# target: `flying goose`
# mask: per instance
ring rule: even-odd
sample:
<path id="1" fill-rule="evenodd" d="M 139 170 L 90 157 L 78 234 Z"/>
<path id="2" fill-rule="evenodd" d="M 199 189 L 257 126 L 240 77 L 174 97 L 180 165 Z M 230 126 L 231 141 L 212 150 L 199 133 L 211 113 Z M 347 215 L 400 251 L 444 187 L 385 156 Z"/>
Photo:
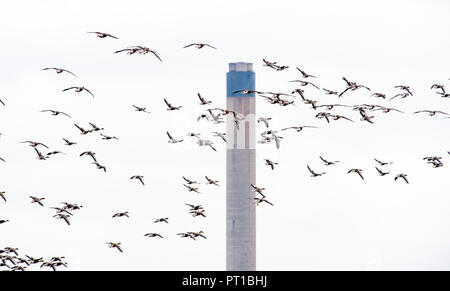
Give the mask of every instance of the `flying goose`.
<path id="1" fill-rule="evenodd" d="M 211 179 L 206 176 L 205 177 L 207 181 L 207 184 L 212 184 L 217 186 L 221 186 L 218 184 L 218 181 L 215 181 Z"/>
<path id="2" fill-rule="evenodd" d="M 48 148 L 49 147 L 44 144 L 40 142 L 28 141 L 24 141 L 19 143 L 28 143 L 29 145 L 30 146 L 35 148 L 40 145 L 43 146 L 48 149 Z"/>
<path id="3" fill-rule="evenodd" d="M 390 97 L 389 101 L 394 99 L 398 97 L 403 98 L 405 98 L 411 95 L 407 92 L 405 93 L 401 93 L 394 95 L 391 99 Z"/>
<path id="4" fill-rule="evenodd" d="M 204 208 L 200 205 L 198 205 L 188 204 L 186 203 L 184 204 L 190 207 L 190 211 L 197 210 L 201 210 Z"/>
<path id="5" fill-rule="evenodd" d="M 365 111 L 361 110 L 359 111 L 362 117 L 360 120 L 362 121 L 366 121 L 373 124 L 374 123 L 371 119 L 375 118 L 373 117 L 375 116 L 368 116 Z"/>
<path id="6" fill-rule="evenodd" d="M 269 126 L 269 121 L 273 118 L 267 117 L 261 117 L 257 119 L 257 121 L 258 123 L 263 122 L 265 125 L 267 129 Z"/>
<path id="7" fill-rule="evenodd" d="M 197 142 L 199 146 L 208 146 L 215 151 L 217 151 L 216 148 L 213 147 L 213 142 L 209 140 L 204 140 L 199 138 Z"/>
<path id="8" fill-rule="evenodd" d="M 43 199 L 44 201 L 45 197 L 39 198 L 41 197 L 29 196 L 32 200 L 31 203 L 37 203 L 41 206 L 43 207 L 44 206 L 42 202 Z"/>
<path id="9" fill-rule="evenodd" d="M 200 93 L 197 93 L 198 96 L 200 100 L 200 105 L 207 105 L 212 103 L 212 101 L 209 101 L 203 98 Z"/>
<path id="10" fill-rule="evenodd" d="M 38 156 L 37 160 L 38 159 L 41 160 L 45 160 L 50 157 L 46 156 L 45 156 L 36 148 L 34 148 Z"/>
<path id="11" fill-rule="evenodd" d="M 128 211 L 124 211 L 126 212 L 120 212 L 113 215 L 112 218 L 117 218 L 124 217 L 124 216 L 128 218 L 129 218 Z"/>
<path id="12" fill-rule="evenodd" d="M 225 139 L 226 133 L 215 132 L 211 132 L 215 135 L 212 136 L 216 137 L 220 137 L 224 142 L 227 142 L 226 137 Z"/>
<path id="13" fill-rule="evenodd" d="M 57 219 L 64 219 L 65 222 L 70 226 L 69 216 L 64 214 L 59 213 L 53 216 L 54 217 Z"/>
<path id="14" fill-rule="evenodd" d="M 168 131 L 166 132 L 170 140 L 167 142 L 172 143 L 176 143 L 184 141 L 182 140 L 184 139 L 178 140 L 174 139 L 170 134 Z"/>
<path id="15" fill-rule="evenodd" d="M 120 139 L 114 136 L 111 136 L 105 135 L 101 133 L 100 135 L 101 135 L 103 140 L 109 140 L 113 139 L 118 140 Z"/>
<path id="16" fill-rule="evenodd" d="M 375 167 L 381 177 L 382 176 L 389 174 L 391 172 L 384 172 L 377 167 Z"/>
<path id="17" fill-rule="evenodd" d="M 357 173 L 364 181 L 364 178 L 362 174 L 362 170 L 360 169 L 354 169 L 356 168 L 349 170 L 348 173 Z"/>
<path id="18" fill-rule="evenodd" d="M 101 128 L 90 122 L 89 123 L 91 126 L 93 131 L 100 131 L 105 129 L 103 128 Z"/>
<path id="19" fill-rule="evenodd" d="M 131 179 L 135 179 L 139 180 L 142 184 L 143 185 L 145 185 L 143 180 L 144 178 L 144 176 L 140 175 L 135 175 L 130 178 Z"/>
<path id="20" fill-rule="evenodd" d="M 116 37 L 108 33 L 100 32 L 86 32 L 88 33 L 92 33 L 97 34 L 95 35 L 99 38 L 104 38 L 108 37 L 116 39 L 118 39 L 118 37 Z"/>
<path id="21" fill-rule="evenodd" d="M 85 130 L 85 129 L 81 127 L 76 124 L 73 124 L 82 132 L 79 134 L 85 135 L 89 133 L 91 133 L 95 130 L 92 129 L 88 130 Z"/>
<path id="22" fill-rule="evenodd" d="M 257 205 L 257 207 L 260 203 L 265 202 L 270 205 L 273 206 L 275 205 L 273 204 L 267 200 L 266 199 L 265 197 L 259 198 L 256 197 L 252 199 L 255 200 L 255 205 Z"/>
<path id="23" fill-rule="evenodd" d="M 444 85 L 437 84 L 433 84 L 430 89 L 438 89 L 442 90 L 442 93 L 445 93 Z"/>
<path id="24" fill-rule="evenodd" d="M 195 48 L 200 49 L 206 46 L 214 49 L 218 49 L 217 48 L 205 43 L 194 43 L 187 45 L 182 48 L 189 48 L 187 47 L 195 46 Z"/>
<path id="25" fill-rule="evenodd" d="M 397 180 L 399 178 L 403 178 L 406 183 L 409 184 L 409 182 L 407 178 L 406 179 L 407 175 L 408 174 L 399 174 L 395 176 L 394 180 Z"/>
<path id="26" fill-rule="evenodd" d="M 150 53 L 152 54 L 162 62 L 162 59 L 161 59 L 156 51 L 149 49 L 151 48 L 140 46 L 132 46 L 134 47 L 130 47 L 120 50 L 116 51 L 113 53 L 117 53 L 125 51 L 130 55 L 135 53 L 144 54 Z"/>
<path id="27" fill-rule="evenodd" d="M 437 114 L 438 113 L 446 115 L 450 115 L 450 114 L 442 111 L 434 110 L 423 110 L 419 111 L 413 112 L 413 114 L 421 113 L 423 112 L 428 113 L 429 116 L 433 116 Z"/>
<path id="28" fill-rule="evenodd" d="M 313 77 L 313 78 L 317 78 L 317 77 L 306 73 L 306 72 L 297 67 L 295 68 L 301 73 L 304 78 Z"/>
<path id="29" fill-rule="evenodd" d="M 209 120 L 209 118 L 207 114 L 203 113 L 201 114 L 197 117 L 197 122 L 201 121 L 200 120 L 200 119 L 205 118 L 208 122 Z"/>
<path id="30" fill-rule="evenodd" d="M 318 86 L 311 82 L 302 80 L 293 80 L 289 82 L 296 82 L 300 83 L 300 86 L 305 86 L 310 85 L 314 87 L 319 90 L 321 89 Z"/>
<path id="31" fill-rule="evenodd" d="M 322 105 L 314 106 L 317 108 L 325 107 L 327 111 L 328 110 L 332 110 L 335 107 L 351 107 L 346 105 L 340 104 L 324 104 Z"/>
<path id="32" fill-rule="evenodd" d="M 194 184 L 198 184 L 198 182 L 191 180 L 183 176 L 182 178 L 186 181 L 188 185 Z"/>
<path id="33" fill-rule="evenodd" d="M 71 116 L 61 111 L 51 110 L 41 110 L 41 112 L 51 112 L 53 116 L 56 116 L 60 114 L 66 115 L 67 117 L 71 118 Z"/>
<path id="34" fill-rule="evenodd" d="M 164 102 L 165 102 L 168 108 L 167 111 L 179 110 L 182 106 L 172 106 L 164 97 Z"/>
<path id="35" fill-rule="evenodd" d="M 379 163 L 380 166 L 386 166 L 384 165 L 392 164 L 392 162 L 384 162 L 379 160 L 375 158 L 373 159 L 378 163 Z"/>
<path id="36" fill-rule="evenodd" d="M 155 220 L 154 223 L 165 222 L 165 223 L 169 223 L 168 220 L 170 218 L 159 218 Z"/>
<path id="37" fill-rule="evenodd" d="M 302 89 L 299 88 L 295 89 L 291 92 L 291 94 L 298 93 L 303 100 L 305 100 L 304 92 L 306 92 Z"/>
<path id="38" fill-rule="evenodd" d="M 330 90 L 323 88 L 322 88 L 326 93 L 328 95 L 334 95 L 338 96 L 340 94 L 336 91 Z"/>
<path id="39" fill-rule="evenodd" d="M 122 254 L 123 252 L 123 251 L 121 247 L 121 243 L 106 242 L 108 243 L 105 243 L 109 245 L 109 248 L 114 248 L 118 249 Z"/>
<path id="40" fill-rule="evenodd" d="M 143 236 L 145 236 L 150 238 L 151 237 L 158 237 L 163 238 L 163 236 L 158 233 L 148 233 Z"/>
<path id="41" fill-rule="evenodd" d="M 76 142 L 72 142 L 64 138 L 62 139 L 65 141 L 65 145 L 69 145 L 67 146 L 78 144 Z"/>
<path id="42" fill-rule="evenodd" d="M 244 95 L 248 95 L 256 93 L 257 94 L 263 94 L 264 92 L 257 91 L 257 90 L 241 89 L 242 90 L 238 90 L 231 93 L 234 94 L 232 95 L 240 93 Z"/>
<path id="43" fill-rule="evenodd" d="M 384 113 L 389 113 L 391 111 L 395 111 L 400 113 L 404 113 L 404 112 L 394 108 L 383 107 L 379 107 L 379 108 L 374 109 L 375 111 L 380 110 Z"/>
<path id="44" fill-rule="evenodd" d="M 316 118 L 325 118 L 325 119 L 327 122 L 328 123 L 331 121 L 329 120 L 331 115 L 330 113 L 326 112 L 320 112 L 316 114 L 315 117 Z"/>
<path id="45" fill-rule="evenodd" d="M 83 87 L 79 87 L 73 86 L 62 90 L 63 92 L 66 91 L 73 89 L 76 91 L 74 92 L 80 92 L 85 91 L 89 93 L 93 98 L 94 96 L 91 91 L 90 92 L 87 88 Z"/>
<path id="46" fill-rule="evenodd" d="M 186 185 L 187 184 L 183 184 L 188 190 L 189 192 L 193 192 L 200 193 L 198 190 L 198 188 Z"/>
<path id="47" fill-rule="evenodd" d="M 106 171 L 106 167 L 102 165 L 97 162 L 92 162 L 94 163 L 90 163 L 96 165 L 96 168 L 104 171 L 105 173 Z"/>
<path id="48" fill-rule="evenodd" d="M 131 105 L 135 108 L 135 111 L 138 111 L 148 113 L 150 114 L 150 112 L 146 111 L 147 109 L 143 107 L 139 107 L 135 105 Z"/>
<path id="49" fill-rule="evenodd" d="M 314 126 L 292 126 L 294 127 L 290 127 L 286 128 L 280 130 L 284 131 L 282 130 L 294 129 L 298 132 L 300 132 L 305 128 L 318 128 Z"/>
<path id="50" fill-rule="evenodd" d="M 326 174 L 326 172 L 318 173 L 314 172 L 309 166 L 308 164 L 307 167 L 311 174 L 311 177 L 315 177 L 322 176 L 322 175 Z"/>
<path id="51" fill-rule="evenodd" d="M 188 213 L 192 214 L 193 217 L 201 216 L 206 217 L 205 212 L 205 210 L 203 209 L 199 210 L 193 210 Z"/>
<path id="52" fill-rule="evenodd" d="M 211 116 L 214 121 L 215 124 L 219 124 L 224 122 L 222 118 L 220 117 L 221 115 L 221 113 L 219 113 L 216 115 L 214 115 L 211 109 L 206 110 L 209 112 Z"/>
<path id="53" fill-rule="evenodd" d="M 326 166 L 333 165 L 339 162 L 340 161 L 329 161 L 320 156 L 318 157 L 324 162 Z"/>
<path id="54" fill-rule="evenodd" d="M 346 82 L 347 86 L 345 90 L 338 95 L 338 97 L 342 97 L 344 93 L 348 91 L 349 90 L 354 91 L 360 88 L 364 88 L 370 91 L 370 88 L 366 87 L 367 86 L 357 84 L 356 82 L 352 82 L 348 80 L 344 77 L 341 78 Z"/>
<path id="55" fill-rule="evenodd" d="M 398 86 L 393 87 L 396 88 L 400 88 L 398 89 L 407 91 L 408 94 L 412 96 L 413 95 L 411 91 L 409 86 L 402 85 L 398 85 Z"/>
<path id="56" fill-rule="evenodd" d="M 192 240 L 196 240 L 195 237 L 194 237 L 189 233 L 179 233 L 176 235 L 178 235 L 182 238 L 186 238 L 188 237 L 194 239 Z"/>
<path id="57" fill-rule="evenodd" d="M 257 192 L 258 193 L 264 197 L 267 197 L 263 194 L 263 190 L 265 190 L 265 188 L 259 187 L 253 184 L 250 184 L 253 189 L 254 189 L 253 192 Z"/>
<path id="58" fill-rule="evenodd" d="M 198 231 L 200 232 L 188 232 L 188 234 L 189 234 L 193 237 L 195 238 L 200 236 L 201 237 L 205 239 L 206 239 L 206 236 L 203 235 L 204 232 L 202 231 Z"/>
<path id="59" fill-rule="evenodd" d="M 95 157 L 95 153 L 91 151 L 86 151 L 80 154 L 80 157 L 85 155 L 89 155 L 96 163 L 97 161 Z"/>
<path id="60" fill-rule="evenodd" d="M 60 73 L 66 72 L 71 74 L 76 77 L 76 75 L 68 70 L 60 68 L 52 67 L 48 67 L 41 70 L 55 70 L 57 74 L 62 74 Z"/>
<path id="61" fill-rule="evenodd" d="M 265 161 L 265 165 L 269 165 L 270 166 L 273 171 L 276 164 L 277 165 L 279 164 L 276 162 L 274 162 L 268 159 L 264 159 Z"/>

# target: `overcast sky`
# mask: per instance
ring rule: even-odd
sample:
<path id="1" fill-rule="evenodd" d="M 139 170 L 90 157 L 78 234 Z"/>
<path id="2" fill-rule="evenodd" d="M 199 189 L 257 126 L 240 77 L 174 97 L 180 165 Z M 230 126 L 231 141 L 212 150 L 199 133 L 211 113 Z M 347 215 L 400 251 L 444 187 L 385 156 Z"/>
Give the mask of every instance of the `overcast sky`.
<path id="1" fill-rule="evenodd" d="M 372 89 L 349 92 L 339 99 L 307 86 L 305 95 L 321 104 L 377 104 L 396 108 L 404 112 L 374 113 L 374 124 L 360 121 L 359 113 L 348 108 L 332 110 L 356 121 L 337 120 L 328 124 L 296 96 L 294 106 L 272 105 L 257 97 L 256 116 L 272 117 L 270 128 L 276 130 L 293 125 L 313 125 L 320 128 L 300 132 L 284 131 L 280 150 L 273 144 L 257 144 L 257 184 L 266 188 L 267 198 L 276 206 L 260 205 L 257 210 L 257 270 L 320 270 L 367 269 L 450 270 L 450 155 L 450 119 L 411 112 L 427 109 L 450 112 L 450 98 L 442 98 L 429 88 L 435 83 L 445 85 L 450 93 L 450 40 L 448 36 L 450 3 L 446 1 L 324 1 L 6 1 L 0 11 L 0 97 L 7 105 L 0 108 L 0 155 L 7 163 L 0 163 L 0 191 L 6 191 L 7 204 L 0 200 L 0 219 L 10 219 L 9 223 L 0 225 L 0 248 L 7 246 L 19 247 L 21 255 L 44 256 L 65 256 L 70 270 L 225 270 L 225 143 L 212 135 L 212 131 L 225 131 L 225 125 L 216 125 L 196 118 L 208 107 L 199 106 L 198 91 L 216 107 L 225 107 L 227 63 L 241 61 L 254 63 L 257 90 L 290 93 L 298 84 L 287 82 L 300 77 L 296 66 L 319 78 L 311 80 L 320 87 L 340 91 L 346 88 L 342 76 Z M 64 201 L 84 205 L 71 219 L 71 227 L 53 217 L 53 207 Z M 41 162 L 32 148 L 19 142 L 26 140 L 38 141 L 65 153 Z M 104 134 L 118 136 L 119 140 L 105 141 L 96 133 L 81 136 L 73 123 L 89 128 L 89 121 L 105 128 Z M 134 45 L 146 46 L 158 52 L 163 62 L 150 55 L 112 54 L 117 50 Z M 395 85 L 409 85 L 414 95 L 404 99 L 382 100 L 369 96 L 375 92 L 387 93 L 388 98 L 400 92 Z M 197 132 L 214 141 L 217 151 L 198 146 L 188 132 Z M 201 181 L 200 194 L 186 192 L 181 176 Z M 203 204 L 207 217 L 191 217 L 184 203 Z M 203 230 L 208 238 L 195 240 L 178 238 L 176 233 Z M 89 157 L 78 155 L 87 150 L 94 151 L 99 162 L 107 167 L 106 174 L 94 167 Z M 383 177 L 378 176 L 373 158 L 394 162 L 384 168 L 391 173 Z M 426 156 L 441 156 L 445 167 L 433 168 L 422 159 Z M 191 42 L 206 42 L 219 49 L 182 49 Z M 263 66 L 262 58 L 290 67 L 279 72 Z M 40 70 L 45 67 L 61 67 L 74 72 L 77 76 Z M 109 32 L 120 39 L 98 39 L 87 31 Z M 96 98 L 84 92 L 61 91 L 69 86 L 86 86 Z M 61 110 L 71 115 L 72 119 L 40 112 L 45 109 Z M 44 197 L 45 208 L 30 203 L 29 195 Z M 185 141 L 177 144 L 167 143 L 166 130 Z M 179 111 L 167 111 L 162 98 L 182 107 Z M 121 242 L 125 253 L 108 248 L 105 242 Z M 323 177 L 312 178 L 305 165 L 326 173 Z M 266 157 L 280 163 L 274 171 L 263 164 Z M 362 168 L 365 180 L 346 172 L 352 168 Z M 341 163 L 327 167 L 319 160 L 319 155 Z M 205 184 L 205 174 L 219 181 L 220 187 Z M 135 174 L 144 175 L 146 186 L 128 178 Z M 398 173 L 407 173 L 410 184 L 393 178 Z M 113 213 L 129 211 L 130 218 L 112 218 Z M 160 232 L 165 239 L 143 237 L 148 232 Z M 158 217 L 169 217 L 170 224 L 152 223 Z M 134 111 L 132 104 L 147 108 L 151 114 Z M 62 137 L 79 143 L 71 147 L 65 146 Z M 257 136 L 266 128 L 257 124 Z"/>

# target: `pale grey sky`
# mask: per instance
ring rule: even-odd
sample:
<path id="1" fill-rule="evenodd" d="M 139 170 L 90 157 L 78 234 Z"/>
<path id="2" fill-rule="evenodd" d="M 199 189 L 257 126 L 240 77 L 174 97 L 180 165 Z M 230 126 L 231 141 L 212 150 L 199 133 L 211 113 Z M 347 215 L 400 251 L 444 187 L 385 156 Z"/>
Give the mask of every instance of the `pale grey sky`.
<path id="1" fill-rule="evenodd" d="M 345 88 L 343 76 L 370 87 L 372 92 L 360 90 L 345 94 L 341 100 L 312 88 L 306 88 L 306 96 L 323 104 L 342 102 L 348 105 L 370 103 L 398 108 L 406 114 L 375 112 L 374 125 L 359 121 L 359 113 L 350 109 L 334 109 L 358 122 L 338 121 L 328 124 L 297 97 L 297 107 L 278 107 L 258 98 L 256 108 L 257 116 L 271 116 L 273 130 L 295 125 L 314 125 L 321 128 L 298 133 L 286 131 L 279 151 L 273 144 L 257 146 L 257 184 L 265 187 L 269 199 L 276 206 L 262 205 L 257 208 L 257 270 L 364 269 L 450 269 L 450 211 L 449 182 L 450 119 L 410 113 L 424 108 L 450 112 L 450 99 L 441 98 L 429 88 L 433 83 L 444 84 L 450 91 L 450 40 L 448 36 L 450 2 L 443 1 L 322 1 L 73 1 L 10 1 L 3 3 L 0 12 L 0 97 L 8 106 L 0 108 L 0 155 L 7 163 L 0 163 L 0 191 L 6 191 L 8 202 L 0 201 L 0 219 L 11 219 L 9 223 L 0 225 L 0 247 L 13 246 L 32 256 L 65 256 L 71 270 L 224 270 L 225 263 L 225 143 L 211 135 L 211 131 L 225 131 L 225 126 L 195 120 L 205 107 L 198 105 L 197 92 L 213 102 L 214 107 L 225 107 L 225 76 L 230 61 L 254 62 L 257 90 L 289 93 L 297 84 L 287 82 L 298 78 L 297 66 L 318 77 L 312 81 L 321 87 L 340 91 Z M 47 208 L 63 201 L 84 205 L 71 220 L 71 226 L 52 218 L 53 211 Z M 40 141 L 67 154 L 39 162 L 33 149 L 20 142 L 25 140 Z M 98 133 L 82 136 L 74 126 L 74 122 L 86 128 L 90 121 L 106 129 L 103 133 L 120 137 L 118 141 L 102 141 Z M 410 85 L 414 95 L 402 100 L 383 101 L 369 96 L 373 92 L 384 92 L 390 97 L 399 92 L 394 85 Z M 148 46 L 160 53 L 163 63 L 151 55 L 112 54 L 117 50 L 134 45 Z M 187 132 L 199 132 L 215 142 L 218 152 L 197 145 Z M 188 193 L 182 185 L 182 175 L 201 181 L 200 194 Z M 191 218 L 184 203 L 203 204 L 208 218 Z M 376 174 L 374 158 L 395 162 L 387 168 L 392 173 L 382 178 Z M 175 233 L 203 230 L 209 239 L 194 241 L 177 237 Z M 107 167 L 106 173 L 96 169 L 89 157 L 78 157 L 85 150 L 96 151 L 99 162 Z M 263 57 L 291 67 L 279 73 L 263 66 Z M 432 155 L 443 156 L 444 167 L 434 169 L 421 158 Z M 94 100 L 88 93 L 60 92 L 69 86 L 86 86 L 95 94 Z M 191 42 L 206 42 L 219 49 L 181 49 Z M 79 77 L 40 70 L 49 66 L 64 67 Z M 87 31 L 105 31 L 121 39 L 98 39 Z M 44 109 L 60 110 L 72 115 L 72 119 L 38 112 Z M 29 195 L 46 197 L 45 208 L 30 203 Z M 185 141 L 179 144 L 167 144 L 166 130 Z M 181 111 L 167 112 L 162 98 L 182 107 Z M 325 167 L 318 156 L 342 161 L 335 166 Z M 204 185 L 204 174 L 216 178 L 222 186 Z M 107 247 L 109 241 L 123 243 L 124 254 Z M 326 173 L 323 177 L 311 178 L 306 165 Z M 135 174 L 145 175 L 146 187 L 128 179 Z M 280 163 L 274 172 L 264 165 L 264 157 Z M 363 169 L 365 180 L 346 172 L 355 167 Z M 129 210 L 130 218 L 111 219 L 113 213 Z M 407 173 L 411 184 L 392 179 L 399 173 Z M 133 112 L 132 104 L 148 108 L 151 114 Z M 152 223 L 158 217 L 170 217 L 169 225 Z M 147 232 L 160 232 L 165 238 L 144 238 Z M 63 144 L 62 137 L 79 142 L 71 148 Z M 256 135 L 266 129 L 259 123 Z"/>

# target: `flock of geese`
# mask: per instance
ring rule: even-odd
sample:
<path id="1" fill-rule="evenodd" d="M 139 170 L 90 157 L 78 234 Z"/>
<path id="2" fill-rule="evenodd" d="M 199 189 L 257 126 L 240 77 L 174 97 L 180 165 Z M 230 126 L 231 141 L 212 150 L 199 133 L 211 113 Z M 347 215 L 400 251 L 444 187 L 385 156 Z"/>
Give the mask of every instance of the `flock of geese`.
<path id="1" fill-rule="evenodd" d="M 243 88 L 232 93 L 254 94 L 272 104 L 282 106 L 297 106 L 297 104 L 305 104 L 313 110 L 316 119 L 323 119 L 327 124 L 340 120 L 356 123 L 355 118 L 332 113 L 334 108 L 347 108 L 352 112 L 357 112 L 360 117 L 359 121 L 374 124 L 375 120 L 374 112 L 388 113 L 393 112 L 404 113 L 398 109 L 374 104 L 359 104 L 351 106 L 338 103 L 328 104 L 319 104 L 317 100 L 307 98 L 306 88 L 313 88 L 320 91 L 320 87 L 310 80 L 319 78 L 297 67 L 300 79 L 288 81 L 299 85 L 291 93 L 275 92 L 265 92 Z M 36 259 L 30 256 L 20 257 L 18 253 L 18 248 L 6 247 L 0 250 L 0 269 L 15 271 L 24 270 L 30 265 L 35 264 L 55 270 L 62 266 L 67 267 L 67 262 L 63 261 L 64 257 L 53 257 L 46 261 L 41 258 Z M 277 149 L 280 149 L 283 138 L 282 132 L 290 131 L 299 133 L 305 130 L 314 130 L 319 128 L 313 125 L 293 125 L 276 130 L 270 129 L 272 117 L 262 116 L 256 120 L 265 130 L 260 133 L 261 137 L 258 144 L 270 144 L 274 142 Z M 240 123 L 245 117 L 236 112 L 218 107 L 205 108 L 204 112 L 196 117 L 197 122 L 205 121 L 214 124 L 223 124 L 225 116 L 229 116 L 234 120 L 234 124 L 238 129 Z M 70 226 L 75 212 L 84 206 L 63 201 L 60 205 L 47 207 L 55 211 L 53 217 Z M 370 88 L 342 76 L 344 88 L 337 90 L 322 88 L 325 95 L 335 95 L 338 101 L 353 91 L 360 90 L 372 92 Z M 20 142 L 33 148 L 38 160 L 46 160 L 55 155 L 64 153 L 57 150 L 50 150 L 48 146 L 39 141 L 28 140 Z M 103 134 L 104 128 L 90 122 L 88 126 L 73 123 L 82 136 L 98 132 L 103 140 L 119 140 L 119 137 Z M 406 85 L 396 85 L 398 93 L 389 98 L 385 93 L 375 92 L 370 97 L 380 98 L 389 102 L 395 99 L 403 99 L 413 96 L 412 88 Z M 151 54 L 162 62 L 159 53 L 147 47 L 141 46 L 131 46 L 113 52 L 114 54 L 125 53 L 129 55 L 138 54 Z M 264 193 L 265 188 L 250 184 L 248 188 L 259 195 L 252 199 L 255 205 L 264 204 L 274 206 Z M 108 168 L 100 163 L 94 151 L 84 151 L 79 154 L 80 158 L 90 160 L 95 167 L 106 173 Z M 206 146 L 217 153 L 214 142 L 209 139 L 202 138 L 200 133 L 188 132 L 187 137 L 193 137 L 198 146 Z M 182 176 L 182 184 L 188 192 L 200 193 L 200 183 L 190 178 Z M 194 217 L 206 217 L 206 212 L 203 206 L 185 203 L 188 208 L 188 213 Z M 206 239 L 204 232 L 200 230 L 176 233 L 181 238 L 189 238 L 193 240 L 200 238 Z M 391 173 L 384 168 L 393 163 L 374 159 L 376 172 L 381 176 L 385 176 Z M 450 98 L 450 94 L 445 91 L 444 85 L 438 84 L 433 84 L 430 89 L 441 98 Z M 275 61 L 269 61 L 263 58 L 263 66 L 279 71 L 287 70 L 289 66 L 279 64 Z M 443 157 L 439 156 L 423 157 L 426 162 L 436 168 L 444 166 Z M 440 110 L 425 109 L 413 112 L 413 114 L 425 113 L 431 116 L 440 115 L 450 119 L 450 114 Z M 61 90 L 64 92 L 72 90 L 77 93 L 85 92 L 96 98 L 90 89 L 82 86 L 72 86 Z M 183 106 L 171 103 L 167 98 L 162 98 L 167 111 L 173 111 L 182 110 Z M 45 207 L 45 197 L 29 196 L 31 203 L 40 207 Z M 121 242 L 104 242 L 108 247 L 123 253 L 125 249 Z M 172 144 L 183 143 L 185 139 L 174 135 L 167 131 L 168 143 Z M 58 74 L 66 73 L 76 77 L 74 73 L 66 69 L 57 67 L 45 67 L 43 71 L 52 70 Z M 55 116 L 61 115 L 67 118 L 73 118 L 68 113 L 51 109 L 40 110 Z M 103 32 L 87 32 L 101 39 L 107 38 L 120 39 L 116 36 Z M 312 169 L 310 165 L 305 166 L 313 178 L 324 176 L 326 172 Z M 191 43 L 182 48 L 188 48 L 193 47 L 199 49 L 207 47 L 214 49 L 217 48 L 205 43 Z M 220 141 L 227 142 L 226 133 L 217 131 L 211 131 L 212 136 Z M 137 173 L 128 178 L 146 187 L 143 175 Z M 347 174 L 355 174 L 364 181 L 364 174 L 361 168 L 347 169 Z M 112 219 L 124 219 L 129 218 L 131 214 L 126 210 L 112 215 Z M 333 166 L 341 162 L 319 156 L 325 167 Z M 199 106 L 210 106 L 213 102 L 208 100 L 198 93 Z M 404 173 L 398 173 L 394 175 L 394 180 L 401 180 L 409 184 L 408 175 Z M 220 187 L 219 181 L 205 175 L 205 184 Z M 133 111 L 151 114 L 148 108 L 132 104 Z M 165 235 L 154 232 L 149 232 L 142 235 L 148 238 L 156 238 L 163 239 Z M 264 165 L 269 166 L 272 171 L 277 169 L 278 163 L 268 159 L 264 159 Z M 154 223 L 168 224 L 170 219 L 166 217 L 155 218 Z M 77 142 L 62 137 L 65 146 L 76 146 Z M 7 191 L 0 189 L 0 197 L 3 203 L 7 203 Z M 9 219 L 0 217 L 0 232 L 2 224 L 9 223 Z M 5 99 L 0 99 L 0 104 L 6 107 Z M 0 157 L 0 161 L 7 164 L 7 159 Z M 297 101 L 299 96 L 302 101 Z M 450 155 L 450 151 L 445 154 Z"/>

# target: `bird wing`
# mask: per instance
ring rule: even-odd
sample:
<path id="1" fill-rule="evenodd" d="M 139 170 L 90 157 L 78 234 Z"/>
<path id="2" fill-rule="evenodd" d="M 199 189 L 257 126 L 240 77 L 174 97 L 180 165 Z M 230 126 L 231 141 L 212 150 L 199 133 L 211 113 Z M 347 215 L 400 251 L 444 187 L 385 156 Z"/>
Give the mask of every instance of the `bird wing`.
<path id="1" fill-rule="evenodd" d="M 349 87 L 347 87 L 344 91 L 339 94 L 338 97 L 340 97 L 351 88 Z"/>
<path id="2" fill-rule="evenodd" d="M 214 49 L 218 49 L 217 48 L 208 44 L 203 44 Z"/>
<path id="3" fill-rule="evenodd" d="M 310 174 L 316 175 L 316 174 L 309 166 L 308 164 L 307 166 L 308 170 L 312 173 Z"/>
<path id="4" fill-rule="evenodd" d="M 162 60 L 155 51 L 151 51 L 152 55 L 153 53 L 162 63 Z"/>
<path id="5" fill-rule="evenodd" d="M 364 178 L 360 171 L 357 171 L 358 175 L 364 180 Z"/>
<path id="6" fill-rule="evenodd" d="M 94 96 L 91 91 L 90 91 L 86 88 L 83 89 L 86 91 L 91 95 L 92 95 L 93 98 Z"/>
<path id="7" fill-rule="evenodd" d="M 64 69 L 62 69 L 62 70 L 71 74 L 76 77 L 77 77 L 75 74 L 68 70 Z"/>
<path id="8" fill-rule="evenodd" d="M 69 90 L 77 88 L 78 87 L 70 87 L 62 90 L 63 92 Z"/>
<path id="9" fill-rule="evenodd" d="M 197 44 L 193 43 L 188 45 L 187 45 L 182 48 L 185 48 L 190 47 Z"/>

